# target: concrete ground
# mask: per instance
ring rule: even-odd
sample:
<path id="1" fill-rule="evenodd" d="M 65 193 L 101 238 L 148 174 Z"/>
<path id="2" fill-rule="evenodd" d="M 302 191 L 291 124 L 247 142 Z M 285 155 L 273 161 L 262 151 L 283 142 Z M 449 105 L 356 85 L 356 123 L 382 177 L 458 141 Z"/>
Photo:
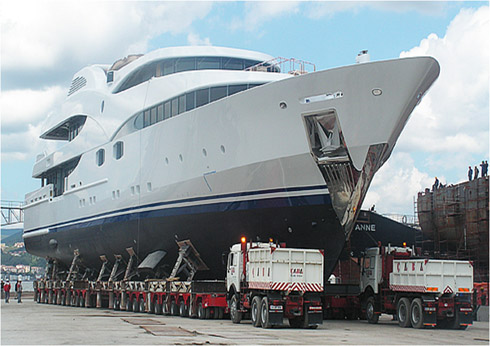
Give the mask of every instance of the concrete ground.
<path id="1" fill-rule="evenodd" d="M 34 302 L 27 298 L 19 305 L 14 298 L 8 305 L 2 300 L 1 307 L 1 345 L 31 344 L 44 345 L 79 344 L 94 345 L 127 344 L 202 345 L 206 344 L 221 345 L 248 344 L 268 345 L 287 344 L 333 344 L 337 345 L 362 344 L 376 344 L 380 345 L 393 344 L 425 345 L 430 344 L 489 345 L 489 322 L 476 322 L 465 331 L 433 329 L 416 330 L 411 328 L 402 329 L 388 316 L 383 315 L 378 325 L 371 325 L 364 321 L 336 321 L 326 320 L 317 330 L 309 330 L 286 328 L 265 329 L 253 327 L 249 321 L 244 321 L 240 324 L 233 324 L 228 320 L 200 320 L 140 313 L 39 304 Z"/>

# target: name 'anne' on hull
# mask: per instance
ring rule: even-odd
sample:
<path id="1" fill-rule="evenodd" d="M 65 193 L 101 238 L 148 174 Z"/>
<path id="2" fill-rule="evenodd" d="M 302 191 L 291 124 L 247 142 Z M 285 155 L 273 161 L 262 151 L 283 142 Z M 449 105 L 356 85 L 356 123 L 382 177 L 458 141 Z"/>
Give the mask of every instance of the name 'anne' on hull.
<path id="1" fill-rule="evenodd" d="M 132 248 L 140 260 L 158 249 L 165 253 L 158 272 L 167 275 L 177 256 L 176 240 L 190 239 L 210 269 L 198 274 L 204 278 L 224 278 L 223 254 L 242 236 L 264 240 L 271 238 L 295 247 L 319 248 L 325 250 L 325 278 L 329 276 L 352 229 L 373 175 L 389 157 L 410 114 L 439 74 L 439 64 L 431 57 L 421 57 L 362 63 L 328 70 L 305 73 L 303 63 L 295 73 L 282 73 L 272 56 L 244 50 L 214 47 L 179 47 L 160 49 L 142 56 L 130 56 L 111 65 L 95 65 L 84 68 L 75 75 L 67 98 L 41 138 L 67 142 L 55 151 L 38 155 L 32 176 L 41 179 L 42 187 L 26 196 L 24 241 L 29 252 L 53 260 L 60 266 L 69 267 L 75 250 L 79 252 L 81 265 L 96 270 L 101 266 L 100 256 L 105 255 L 110 263 L 116 255 L 129 256 L 126 249 Z"/>

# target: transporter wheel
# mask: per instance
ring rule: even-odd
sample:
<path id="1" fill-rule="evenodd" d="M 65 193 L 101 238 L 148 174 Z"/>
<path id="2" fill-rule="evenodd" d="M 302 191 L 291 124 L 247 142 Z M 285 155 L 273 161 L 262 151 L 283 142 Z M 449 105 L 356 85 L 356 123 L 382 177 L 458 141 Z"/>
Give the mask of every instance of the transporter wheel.
<path id="1" fill-rule="evenodd" d="M 261 312 L 261 297 L 259 296 L 254 296 L 252 300 L 251 311 L 251 317 L 252 325 L 255 327 L 260 327 L 261 325 L 261 320 L 260 316 Z"/>
<path id="2" fill-rule="evenodd" d="M 404 297 L 400 299 L 397 305 L 397 316 L 399 324 L 400 327 L 405 328 L 410 326 L 410 303 L 409 299 Z"/>
<path id="3" fill-rule="evenodd" d="M 75 306 L 77 307 L 81 307 L 81 302 L 82 298 L 81 294 L 80 294 L 76 296 L 76 301 Z"/>
<path id="4" fill-rule="evenodd" d="M 132 303 L 129 296 L 127 294 L 126 296 L 126 311 L 130 312 L 131 310 L 132 312 Z"/>
<path id="5" fill-rule="evenodd" d="M 156 312 L 155 305 L 156 305 L 154 300 L 150 300 L 152 299 L 150 297 L 149 308 L 149 313 L 156 314 Z"/>
<path id="6" fill-rule="evenodd" d="M 271 328 L 269 312 L 269 304 L 268 299 L 267 297 L 263 297 L 260 306 L 260 321 L 262 328 Z"/>
<path id="7" fill-rule="evenodd" d="M 114 294 L 113 303 L 113 310 L 116 311 L 120 309 L 120 304 L 119 297 L 115 295 Z"/>
<path id="8" fill-rule="evenodd" d="M 242 319 L 242 312 L 238 310 L 240 310 L 239 302 L 239 298 L 237 294 L 233 295 L 230 301 L 230 319 L 231 319 L 233 323 L 239 323 Z"/>
<path id="9" fill-rule="evenodd" d="M 216 318 L 220 319 L 223 319 L 224 315 L 224 309 L 223 307 L 219 307 L 218 309 L 217 307 L 217 315 L 218 317 Z"/>
<path id="10" fill-rule="evenodd" d="M 370 324 L 374 324 L 378 323 L 379 319 L 379 314 L 376 314 L 375 311 L 375 298 L 372 296 L 371 296 L 367 299 L 366 306 L 366 317 L 368 321 Z"/>
<path id="11" fill-rule="evenodd" d="M 157 302 L 155 304 L 155 314 L 160 315 L 164 314 L 163 313 L 162 304 L 161 304 Z"/>
<path id="12" fill-rule="evenodd" d="M 78 294 L 77 296 L 74 292 L 71 296 L 71 303 L 70 305 L 74 307 L 77 306 L 77 302 Z"/>
<path id="13" fill-rule="evenodd" d="M 172 300 L 170 307 L 170 312 L 172 316 L 179 316 L 179 309 L 175 300 Z"/>
<path id="14" fill-rule="evenodd" d="M 60 297 L 61 297 L 60 300 L 60 305 L 64 306 L 66 305 L 65 296 L 65 292 L 61 292 Z"/>
<path id="15" fill-rule="evenodd" d="M 294 318 L 289 318 L 289 323 L 290 327 L 295 328 L 301 328 L 302 326 L 302 319 L 299 317 L 292 317 Z"/>
<path id="16" fill-rule="evenodd" d="M 166 299 L 163 299 L 162 307 L 162 311 L 163 315 L 169 315 L 170 313 L 169 307 L 167 302 Z"/>
<path id="17" fill-rule="evenodd" d="M 183 299 L 180 303 L 179 308 L 179 315 L 182 317 L 187 317 L 188 315 L 188 308 Z"/>
<path id="18" fill-rule="evenodd" d="M 200 319 L 205 319 L 205 310 L 203 306 L 202 302 L 199 302 L 197 310 L 197 317 Z"/>
<path id="19" fill-rule="evenodd" d="M 410 318 L 411 326 L 414 328 L 419 329 L 424 327 L 422 302 L 420 298 L 414 298 L 412 302 L 410 308 Z"/>
<path id="20" fill-rule="evenodd" d="M 132 311 L 135 312 L 139 312 L 139 303 L 135 296 L 133 299 L 132 306 Z"/>
<path id="21" fill-rule="evenodd" d="M 141 297 L 139 301 L 139 312 L 144 313 L 146 313 L 146 306 L 145 301 L 143 297 Z"/>
<path id="22" fill-rule="evenodd" d="M 458 312 L 455 312 L 455 315 L 453 319 L 448 321 L 449 328 L 454 329 L 464 330 L 468 327 L 465 325 L 460 325 L 460 320 Z"/>

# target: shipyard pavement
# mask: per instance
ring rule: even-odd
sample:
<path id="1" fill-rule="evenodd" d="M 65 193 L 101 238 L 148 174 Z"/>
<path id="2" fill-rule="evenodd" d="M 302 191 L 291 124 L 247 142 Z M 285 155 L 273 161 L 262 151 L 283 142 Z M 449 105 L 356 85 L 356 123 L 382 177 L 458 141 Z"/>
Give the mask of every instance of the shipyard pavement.
<path id="1" fill-rule="evenodd" d="M 409 328 L 401 329 L 389 316 L 383 315 L 378 325 L 371 325 L 364 321 L 326 321 L 316 330 L 302 330 L 289 328 L 271 329 L 254 328 L 248 320 L 236 325 L 227 320 L 202 320 L 100 309 L 79 308 L 53 305 L 38 304 L 27 298 L 20 304 L 14 301 L 8 304 L 1 303 L 1 345 L 35 344 L 39 345 L 84 344 L 88 345 L 153 344 L 167 345 L 176 344 L 182 345 L 187 344 L 197 345 L 212 344 L 226 345 L 247 344 L 269 345 L 288 344 L 330 344 L 335 345 L 364 344 L 369 345 L 403 344 L 424 345 L 430 344 L 489 345 L 489 322 L 476 322 L 465 331 L 432 329 L 417 330 Z"/>

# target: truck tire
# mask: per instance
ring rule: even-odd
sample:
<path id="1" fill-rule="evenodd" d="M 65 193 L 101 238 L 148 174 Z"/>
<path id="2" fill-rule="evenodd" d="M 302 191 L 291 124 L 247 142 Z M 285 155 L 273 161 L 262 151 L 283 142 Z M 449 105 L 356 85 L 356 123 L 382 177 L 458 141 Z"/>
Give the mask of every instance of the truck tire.
<path id="1" fill-rule="evenodd" d="M 179 313 L 181 317 L 187 317 L 188 315 L 188 308 L 184 301 L 182 300 L 180 303 L 179 309 Z"/>
<path id="2" fill-rule="evenodd" d="M 175 300 L 172 300 L 171 303 L 170 308 L 170 312 L 172 316 L 179 316 L 179 309 L 177 305 Z"/>
<path id="3" fill-rule="evenodd" d="M 405 328 L 410 326 L 410 302 L 408 298 L 405 297 L 400 299 L 397 305 L 397 316 L 399 324 L 400 327 Z"/>
<path id="4" fill-rule="evenodd" d="M 267 297 L 263 297 L 260 306 L 260 322 L 262 326 L 262 328 L 271 328 L 269 312 L 269 306 L 268 299 Z"/>
<path id="5" fill-rule="evenodd" d="M 202 302 L 199 302 L 197 311 L 197 315 L 198 319 L 204 319 L 206 318 L 205 314 L 205 310 L 203 306 Z"/>
<path id="6" fill-rule="evenodd" d="M 139 312 L 144 313 L 146 313 L 146 310 L 145 301 L 142 296 L 139 302 Z"/>
<path id="7" fill-rule="evenodd" d="M 139 312 L 139 305 L 138 301 L 135 296 L 132 303 L 132 311 L 135 312 Z"/>
<path id="8" fill-rule="evenodd" d="M 170 311 L 166 300 L 164 297 L 162 304 L 162 311 L 163 315 L 169 315 L 170 313 Z"/>
<path id="9" fill-rule="evenodd" d="M 291 328 L 301 328 L 302 326 L 302 319 L 299 317 L 292 317 L 294 318 L 289 318 L 289 324 Z"/>
<path id="10" fill-rule="evenodd" d="M 454 329 L 464 330 L 468 327 L 465 325 L 460 325 L 460 320 L 458 312 L 455 312 L 454 317 L 453 319 L 448 321 L 448 324 L 449 328 Z"/>
<path id="11" fill-rule="evenodd" d="M 126 296 L 126 311 L 130 312 L 131 310 L 132 312 L 132 306 L 131 301 L 129 296 Z"/>
<path id="12" fill-rule="evenodd" d="M 251 311 L 251 317 L 252 325 L 255 327 L 260 327 L 261 325 L 261 320 L 260 316 L 261 312 L 261 297 L 259 296 L 254 296 L 252 300 Z"/>
<path id="13" fill-rule="evenodd" d="M 366 303 L 366 318 L 369 324 L 374 324 L 378 323 L 379 319 L 379 314 L 376 313 L 375 304 L 375 300 L 374 296 L 370 296 L 367 300 Z"/>
<path id="14" fill-rule="evenodd" d="M 162 315 L 163 313 L 162 304 L 161 304 L 157 302 L 155 302 L 155 314 L 158 315 Z"/>
<path id="15" fill-rule="evenodd" d="M 116 311 L 120 309 L 120 305 L 119 298 L 120 297 L 114 296 L 113 303 L 113 310 Z"/>
<path id="16" fill-rule="evenodd" d="M 219 307 L 218 309 L 217 307 L 218 314 L 217 312 L 218 317 L 216 318 L 220 319 L 223 319 L 224 315 L 224 309 L 223 307 Z"/>
<path id="17" fill-rule="evenodd" d="M 239 298 L 236 294 L 232 296 L 230 303 L 230 319 L 231 319 L 233 323 L 240 323 L 242 319 L 242 313 L 240 310 L 239 302 Z"/>
<path id="18" fill-rule="evenodd" d="M 149 305 L 149 313 L 156 314 L 155 303 L 155 301 L 153 300 L 150 300 Z M 149 298 L 151 299 L 151 297 Z"/>
<path id="19" fill-rule="evenodd" d="M 410 318 L 411 326 L 414 328 L 419 329 L 424 327 L 422 302 L 420 298 L 414 298 L 412 302 L 410 308 Z"/>

